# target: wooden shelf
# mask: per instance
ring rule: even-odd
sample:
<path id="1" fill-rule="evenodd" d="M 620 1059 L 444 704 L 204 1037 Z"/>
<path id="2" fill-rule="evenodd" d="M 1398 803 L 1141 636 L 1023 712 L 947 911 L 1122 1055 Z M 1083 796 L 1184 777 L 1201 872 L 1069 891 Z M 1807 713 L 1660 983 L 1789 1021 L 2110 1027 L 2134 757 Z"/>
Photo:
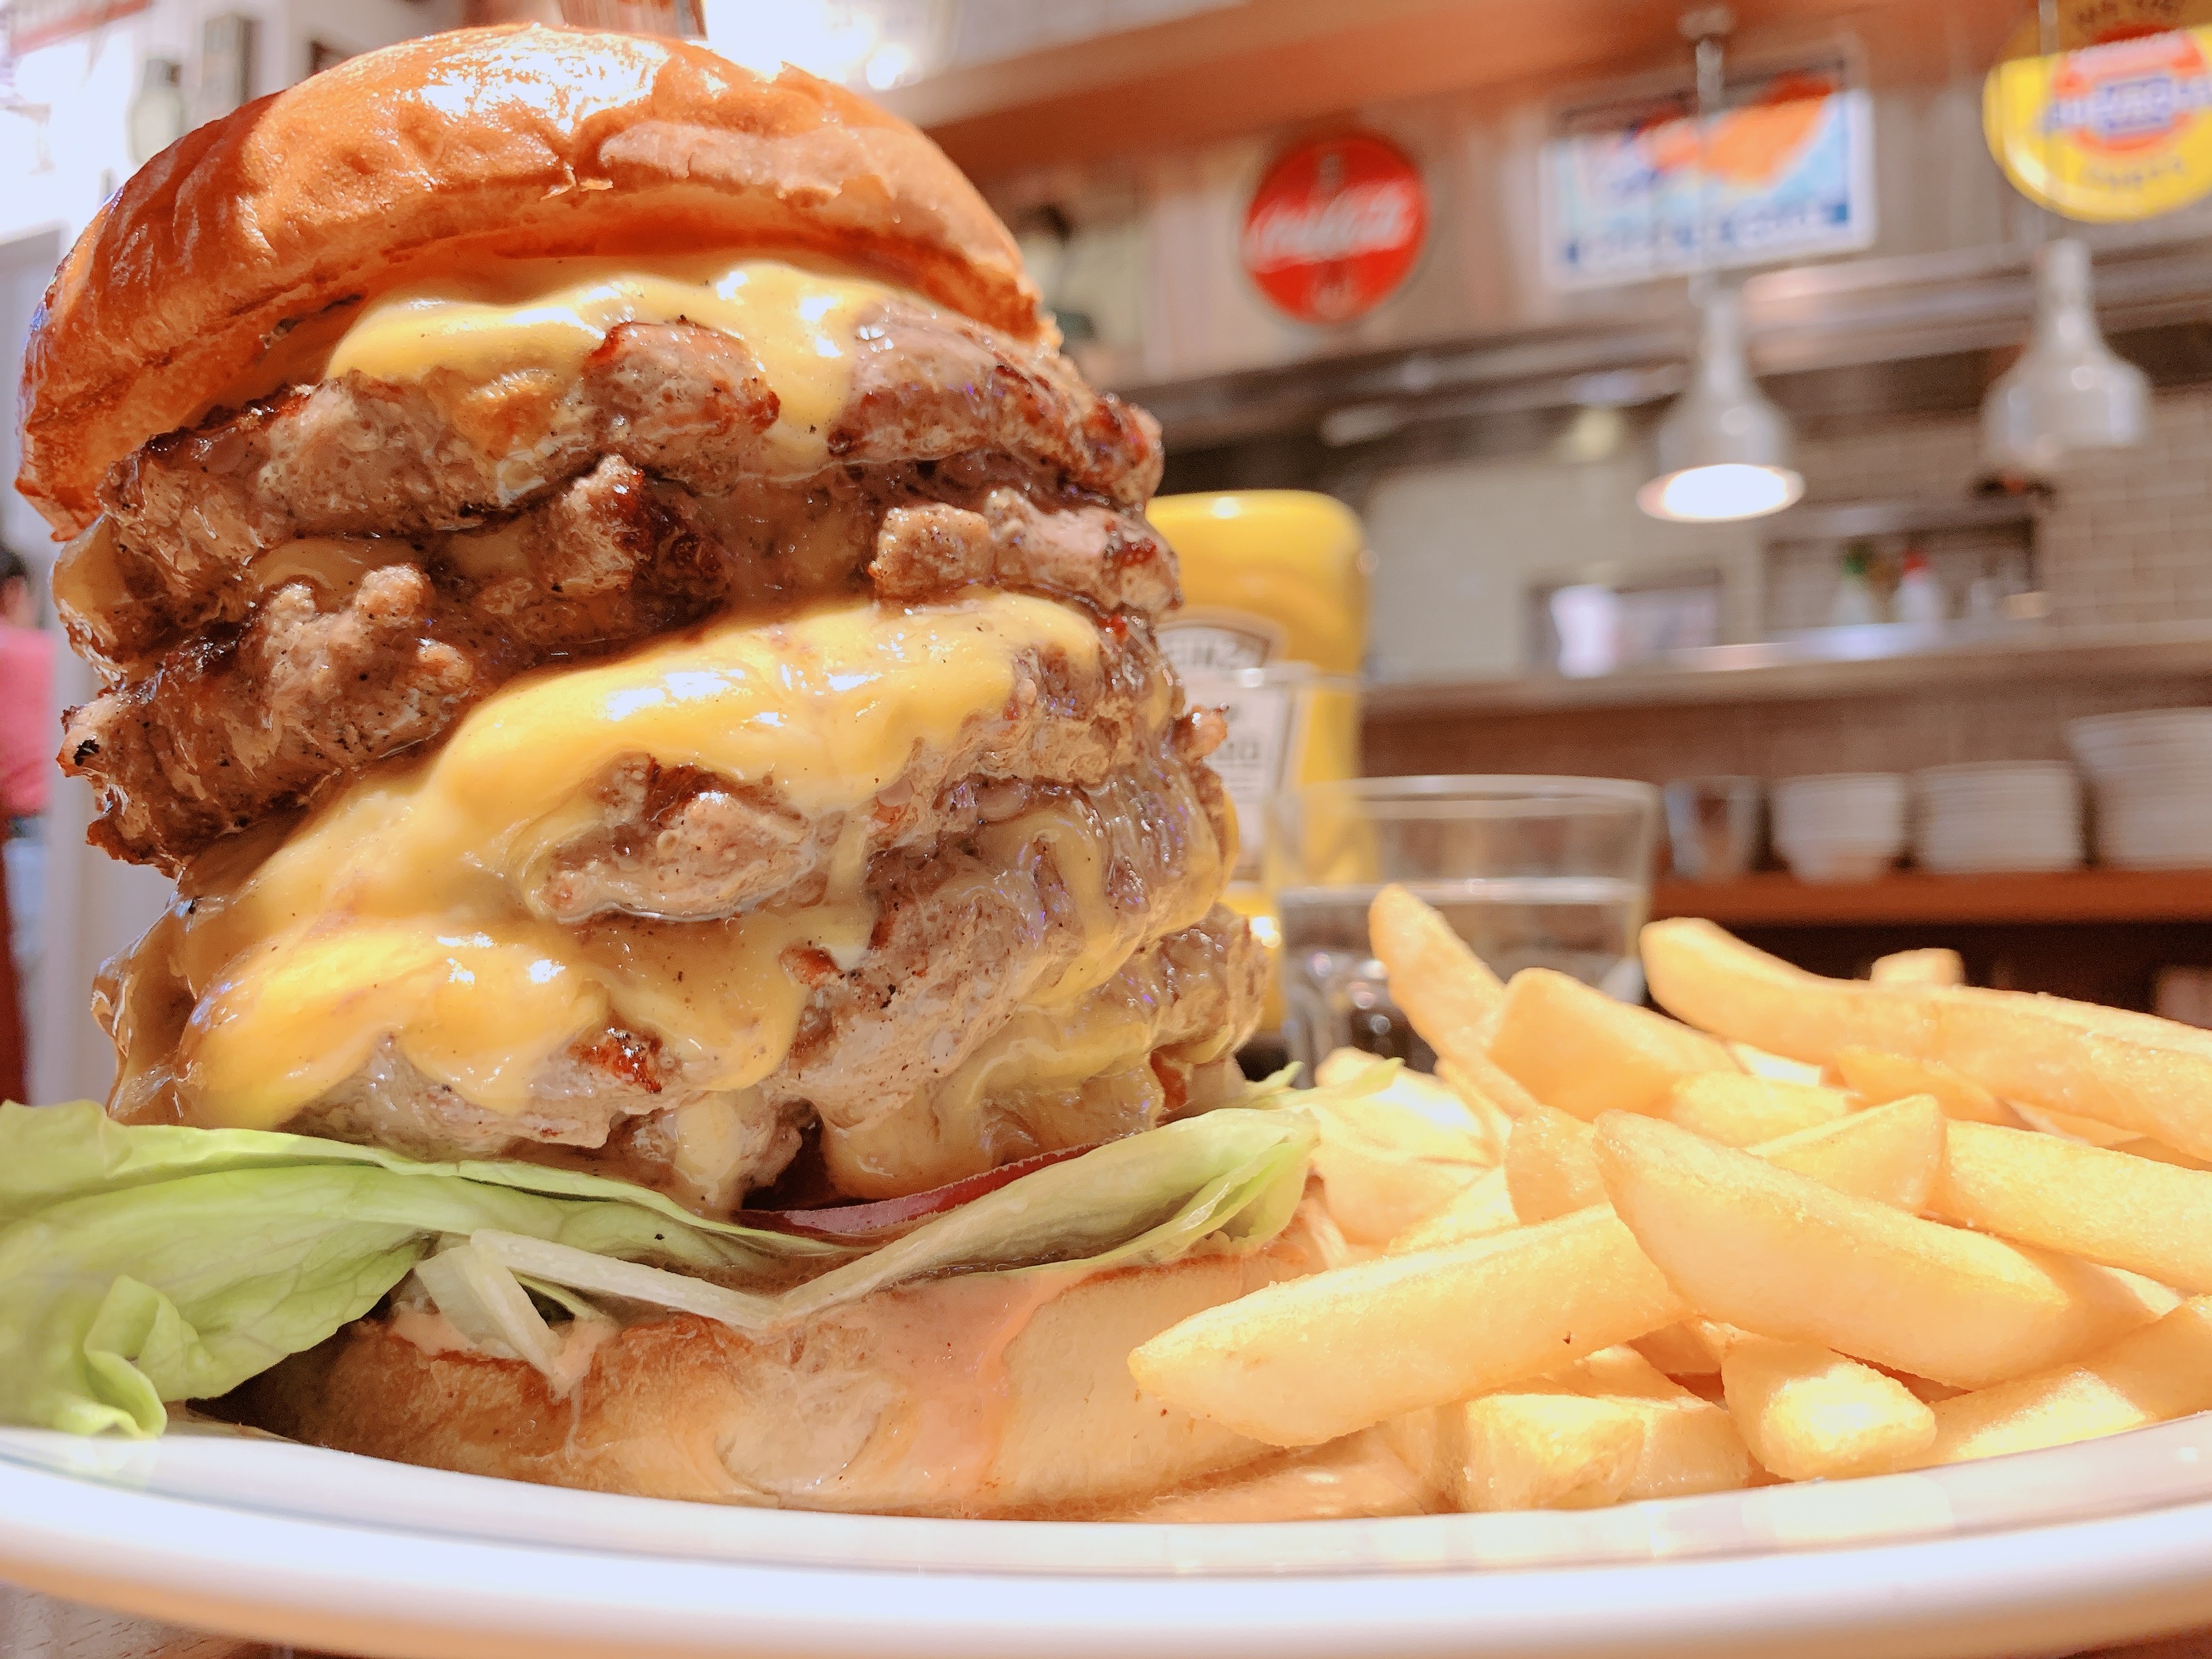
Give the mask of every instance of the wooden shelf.
<path id="1" fill-rule="evenodd" d="M 1924 646 L 1915 641 L 1916 630 L 1893 624 L 1828 631 L 1838 636 L 1711 647 L 1680 653 L 1673 663 L 1581 679 L 1541 675 L 1454 682 L 1384 682 L 1370 684 L 1364 696 L 1364 714 L 1370 725 L 1455 719 L 1488 714 L 1532 714 L 1614 708 L 1740 704 L 1880 695 L 1923 694 L 1953 686 L 2016 684 L 2036 678 L 2129 680 L 2152 676 L 2212 674 L 2212 623 L 2186 622 L 2077 627 L 2020 625 L 1978 637 L 1954 623 L 1940 643 Z M 1841 654 L 1843 646 L 1862 643 L 1863 654 Z"/>
<path id="2" fill-rule="evenodd" d="M 1654 886 L 1653 916 L 1704 916 L 1726 926 L 1835 926 L 1932 923 L 2212 922 L 2212 870 L 2142 872 L 2087 868 L 2060 873 L 1950 876 L 1901 872 L 1867 884 L 1808 884 L 1786 872 L 1762 872 L 1725 882 L 1705 884 L 1663 878 Z"/>

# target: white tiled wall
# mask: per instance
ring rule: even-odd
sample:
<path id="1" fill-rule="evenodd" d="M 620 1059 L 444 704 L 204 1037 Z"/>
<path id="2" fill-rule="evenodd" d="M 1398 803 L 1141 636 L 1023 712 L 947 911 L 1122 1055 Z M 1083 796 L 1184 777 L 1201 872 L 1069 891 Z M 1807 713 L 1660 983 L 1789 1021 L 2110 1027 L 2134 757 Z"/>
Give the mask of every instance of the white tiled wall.
<path id="1" fill-rule="evenodd" d="M 1746 637 L 1755 628 L 1759 577 L 1756 542 L 1742 528 L 1674 526 L 1650 520 L 1633 503 L 1647 465 L 1638 447 L 1609 461 L 1579 465 L 1535 458 L 1413 468 L 1383 477 L 1365 501 L 1365 526 L 1376 556 L 1370 661 L 1374 675 L 1389 681 L 1475 678 L 1517 673 L 1527 659 L 1527 593 L 1531 587 L 1575 580 L 1614 581 L 1668 569 L 1723 569 L 1736 603 L 1728 627 L 1733 637 Z"/>
<path id="2" fill-rule="evenodd" d="M 2061 482 L 2058 506 L 2045 526 L 2044 544 L 2055 615 L 2075 621 L 2117 623 L 2212 616 L 2212 390 L 2156 398 L 2149 437 L 2139 448 L 2079 458 Z"/>
<path id="3" fill-rule="evenodd" d="M 1763 560 L 1755 528 L 1669 526 L 1644 517 L 1632 501 L 1648 459 L 1636 446 L 1609 461 L 1581 465 L 1534 457 L 1407 468 L 1382 478 L 1364 505 L 1376 558 L 1373 672 L 1385 680 L 1471 678 L 1519 672 L 1525 665 L 1526 590 L 1563 579 L 1611 580 L 1673 568 L 1721 567 L 1735 583 L 1729 632 L 1739 638 L 1823 622 L 1835 577 L 1832 550 L 1783 550 Z M 2147 441 L 2130 450 L 2075 457 L 2057 479 L 2056 497 L 2038 532 L 2040 573 L 2056 623 L 2110 623 L 2212 617 L 2212 388 L 2158 395 Z M 1977 417 L 1966 414 L 1873 422 L 1856 430 L 1806 438 L 1799 447 L 1810 501 L 1964 497 L 1980 473 Z M 2009 544 L 2003 533 L 1937 544 L 1937 561 L 1957 605 L 1984 553 L 1998 557 Z"/>
<path id="4" fill-rule="evenodd" d="M 2212 617 L 2212 388 L 2165 392 L 2154 398 L 2148 439 L 2134 449 L 2075 456 L 2057 478 L 2057 497 L 2039 532 L 2043 574 L 2056 621 L 2089 623 Z M 1976 475 L 1977 424 L 1972 416 L 1891 422 L 1860 432 L 1809 441 L 1802 447 L 1810 498 L 1836 500 L 1905 495 L 1955 496 Z"/>

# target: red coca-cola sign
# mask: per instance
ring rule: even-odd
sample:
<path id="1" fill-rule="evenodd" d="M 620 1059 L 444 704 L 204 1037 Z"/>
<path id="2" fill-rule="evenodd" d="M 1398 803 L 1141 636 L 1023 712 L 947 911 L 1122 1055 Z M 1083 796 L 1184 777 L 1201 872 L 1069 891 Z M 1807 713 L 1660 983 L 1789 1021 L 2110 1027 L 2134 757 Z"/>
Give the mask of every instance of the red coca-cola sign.
<path id="1" fill-rule="evenodd" d="M 1380 304 L 1401 285 L 1419 258 L 1428 227 L 1428 195 L 1418 168 L 1395 145 L 1370 133 L 1352 133 L 1301 143 L 1278 158 L 1267 172 L 1248 207 L 1240 241 L 1244 268 L 1266 296 L 1282 311 L 1303 321 L 1334 324 L 1361 316 Z"/>

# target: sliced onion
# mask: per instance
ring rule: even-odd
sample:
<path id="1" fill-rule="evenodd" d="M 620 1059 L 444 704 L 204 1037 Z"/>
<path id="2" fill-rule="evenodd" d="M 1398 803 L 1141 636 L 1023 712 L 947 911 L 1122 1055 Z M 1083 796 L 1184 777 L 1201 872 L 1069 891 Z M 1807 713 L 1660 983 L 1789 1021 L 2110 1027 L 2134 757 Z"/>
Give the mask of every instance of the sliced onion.
<path id="1" fill-rule="evenodd" d="M 511 1283 L 516 1273 L 580 1291 L 612 1296 L 692 1313 L 743 1330 L 763 1330 L 776 1322 L 777 1304 L 774 1298 L 733 1291 L 687 1275 L 605 1256 L 564 1245 L 493 1230 L 482 1230 L 471 1236 L 471 1249 L 507 1270 Z"/>
<path id="2" fill-rule="evenodd" d="M 414 1272 L 448 1322 L 475 1346 L 498 1357 L 520 1358 L 550 1377 L 557 1363 L 559 1343 L 509 1268 L 469 1244 L 441 1252 L 419 1262 Z"/>
<path id="3" fill-rule="evenodd" d="M 518 1280 L 533 1297 L 553 1303 L 568 1313 L 572 1319 L 579 1322 L 607 1318 L 605 1315 L 589 1302 L 572 1290 L 526 1275 L 517 1274 Z"/>
<path id="4" fill-rule="evenodd" d="M 869 1203 L 779 1211 L 738 1211 L 733 1218 L 740 1224 L 848 1242 L 875 1242 L 900 1234 L 922 1221 L 988 1194 L 1038 1169 L 1082 1155 L 1103 1142 L 1042 1152 L 925 1192 Z"/>

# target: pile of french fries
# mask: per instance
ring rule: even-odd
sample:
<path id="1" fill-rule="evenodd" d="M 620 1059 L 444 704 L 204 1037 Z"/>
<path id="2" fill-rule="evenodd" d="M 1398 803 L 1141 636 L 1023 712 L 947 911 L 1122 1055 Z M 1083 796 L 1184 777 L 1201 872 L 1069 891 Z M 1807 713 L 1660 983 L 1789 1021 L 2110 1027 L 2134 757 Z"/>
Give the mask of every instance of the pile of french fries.
<path id="1" fill-rule="evenodd" d="M 2212 1031 L 2052 998 L 1966 988 L 1948 951 L 1887 957 L 1867 981 L 1808 975 L 1699 921 L 1652 923 L 1640 942 L 1653 998 L 1680 1019 L 1620 1003 L 1559 973 L 1532 968 L 1502 983 L 1425 904 L 1396 887 L 1375 900 L 1370 929 L 1397 1002 L 1438 1056 L 1437 1078 L 1375 1071 L 1370 1091 L 1328 1097 L 1316 1167 L 1342 1241 L 1341 1264 L 1198 1314 L 1140 1346 L 1130 1361 L 1139 1383 L 1164 1399 L 1277 1447 L 1313 1446 L 1374 1427 L 1443 1502 L 1468 1511 L 1592 1506 L 1763 1484 L 1904 1471 L 2093 1438 L 2212 1407 Z M 1387 1063 L 1344 1050 L 1323 1064 L 1322 1082 L 1350 1082 Z"/>

